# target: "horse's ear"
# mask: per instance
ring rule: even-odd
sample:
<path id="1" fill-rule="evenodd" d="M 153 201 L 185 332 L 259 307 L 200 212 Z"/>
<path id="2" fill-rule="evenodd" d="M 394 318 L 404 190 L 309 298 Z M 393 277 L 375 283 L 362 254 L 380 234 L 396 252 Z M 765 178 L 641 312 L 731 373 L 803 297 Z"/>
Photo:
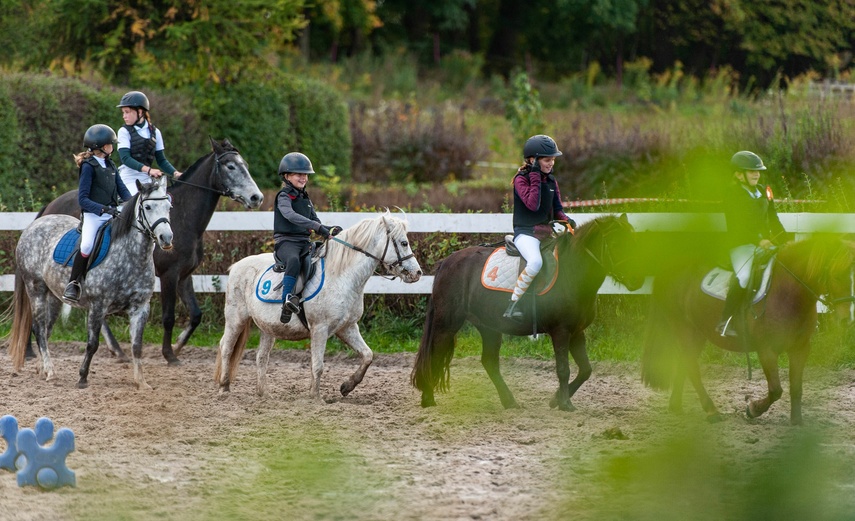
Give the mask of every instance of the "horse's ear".
<path id="1" fill-rule="evenodd" d="M 139 179 L 137 179 L 135 180 L 137 191 L 138 192 L 142 192 L 143 190 L 143 186 Z"/>
<path id="2" fill-rule="evenodd" d="M 211 136 L 209 134 L 209 138 L 211 145 L 212 151 L 216 152 L 221 148 L 219 143 Z"/>
<path id="3" fill-rule="evenodd" d="M 629 224 L 628 216 L 626 213 L 622 213 L 619 217 L 619 219 L 622 223 L 627 224 Z"/>

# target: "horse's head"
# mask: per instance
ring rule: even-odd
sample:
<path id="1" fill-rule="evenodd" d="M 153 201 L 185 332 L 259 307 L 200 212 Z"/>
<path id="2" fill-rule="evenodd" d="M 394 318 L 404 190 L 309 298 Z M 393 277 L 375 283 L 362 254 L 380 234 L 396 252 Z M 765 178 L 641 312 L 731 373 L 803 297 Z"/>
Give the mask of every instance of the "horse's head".
<path id="1" fill-rule="evenodd" d="M 216 164 L 212 182 L 215 189 L 234 200 L 241 202 L 247 208 L 254 209 L 259 208 L 263 200 L 263 195 L 257 186 L 250 173 L 247 164 L 235 147 L 226 138 L 220 143 L 210 138 Z"/>
<path id="2" fill-rule="evenodd" d="M 380 217 L 386 237 L 386 244 L 381 259 L 388 273 L 401 278 L 405 283 L 412 283 L 418 281 L 422 275 L 422 271 L 418 262 L 415 257 L 407 236 L 407 222 L 392 216 L 388 211 L 386 214 Z"/>
<path id="3" fill-rule="evenodd" d="M 577 232 L 577 236 L 569 240 L 573 242 L 582 243 L 592 258 L 602 266 L 606 273 L 631 291 L 637 290 L 643 285 L 645 277 L 635 262 L 637 254 L 637 243 L 635 230 L 629 221 L 625 213 L 618 217 L 608 216 L 598 218 L 582 226 Z"/>
<path id="4" fill-rule="evenodd" d="M 172 202 L 171 197 L 167 193 L 167 185 L 165 180 L 155 179 L 150 183 L 141 183 L 136 180 L 138 193 L 135 198 L 134 215 L 139 229 L 153 239 L 161 249 L 168 250 L 172 248 L 173 234 L 169 219 Z"/>

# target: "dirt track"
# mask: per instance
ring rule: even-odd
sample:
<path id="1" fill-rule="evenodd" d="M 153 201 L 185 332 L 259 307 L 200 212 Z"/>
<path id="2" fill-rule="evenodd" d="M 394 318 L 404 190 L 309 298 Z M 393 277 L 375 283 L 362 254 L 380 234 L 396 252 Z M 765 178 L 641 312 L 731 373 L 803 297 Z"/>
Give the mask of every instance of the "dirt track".
<path id="1" fill-rule="evenodd" d="M 0 471 L 0 519 L 427 519 L 664 519 L 691 512 L 696 519 L 730 517 L 746 509 L 727 491 L 741 488 L 758 467 L 775 465 L 774 455 L 783 446 L 797 444 L 810 433 L 820 456 L 855 463 L 855 371 L 808 371 L 805 389 L 805 420 L 814 427 L 790 428 L 786 395 L 763 419 L 747 420 L 742 416 L 745 396 L 758 396 L 766 390 L 762 378 L 747 382 L 742 371 L 731 367 L 706 370 L 712 397 L 726 416 L 720 424 L 706 425 L 693 391 L 687 389 L 683 416 L 666 415 L 667 396 L 642 387 L 637 365 L 596 364 L 593 378 L 575 396 L 576 412 L 564 413 L 549 409 L 547 402 L 556 385 L 552 363 L 524 360 L 504 360 L 503 370 L 523 409 L 504 411 L 477 359 L 456 360 L 452 368 L 452 392 L 437 395 L 438 408 L 422 409 L 408 379 L 413 354 L 378 355 L 365 380 L 350 396 L 342 400 L 336 389 L 354 367 L 354 361 L 341 356 L 328 359 L 321 387 L 326 403 L 310 401 L 307 351 L 274 351 L 269 370 L 269 397 L 255 397 L 254 351 L 248 352 L 230 396 L 219 400 L 212 379 L 214 351 L 187 347 L 180 367 L 167 367 L 154 346 L 146 346 L 145 373 L 153 392 L 135 391 L 130 366 L 115 363 L 103 349 L 94 359 L 88 390 L 75 389 L 80 346 L 65 344 L 52 347 L 58 377 L 45 383 L 29 361 L 21 375 L 11 375 L 8 355 L 0 350 L 0 414 L 13 414 L 25 428 L 44 415 L 75 432 L 77 450 L 68 457 L 68 466 L 77 473 L 78 487 L 46 492 L 17 486 L 14 473 Z M 831 491 L 840 503 L 831 512 L 855 512 L 855 471 L 832 472 Z M 676 449 L 681 463 L 656 464 L 659 453 L 667 462 L 670 438 L 694 439 L 693 445 Z M 678 489 L 652 484 L 648 478 L 677 479 Z M 720 513 L 708 508 L 702 497 L 725 503 Z M 684 463 L 686 451 L 713 466 Z M 718 476 L 722 487 L 695 491 L 689 485 L 697 479 L 699 487 L 715 487 Z M 670 469 L 687 473 L 682 478 L 667 477 Z M 748 470 L 732 472 L 740 464 Z"/>

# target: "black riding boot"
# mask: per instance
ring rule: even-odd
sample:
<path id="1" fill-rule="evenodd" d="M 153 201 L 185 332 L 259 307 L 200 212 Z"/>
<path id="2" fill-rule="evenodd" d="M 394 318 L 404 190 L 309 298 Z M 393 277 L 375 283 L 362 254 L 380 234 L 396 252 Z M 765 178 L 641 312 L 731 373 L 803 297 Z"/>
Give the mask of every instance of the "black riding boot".
<path id="1" fill-rule="evenodd" d="M 88 257 L 85 257 L 78 251 L 74 259 L 70 276 L 69 281 L 64 291 L 63 298 L 71 302 L 78 302 L 81 294 L 81 287 L 80 280 L 85 272 L 88 262 Z"/>
<path id="2" fill-rule="evenodd" d="M 716 327 L 716 332 L 723 336 L 734 337 L 739 336 L 735 326 L 735 319 L 743 303 L 747 293 L 747 289 L 740 287 L 737 281 L 734 280 L 730 285 L 725 302 L 721 320 Z"/>

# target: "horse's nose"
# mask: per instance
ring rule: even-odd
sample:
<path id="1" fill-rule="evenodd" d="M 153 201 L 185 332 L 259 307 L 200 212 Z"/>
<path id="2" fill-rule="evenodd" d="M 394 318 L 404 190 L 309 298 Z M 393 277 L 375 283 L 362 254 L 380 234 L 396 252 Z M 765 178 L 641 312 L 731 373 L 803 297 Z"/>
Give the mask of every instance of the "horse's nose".
<path id="1" fill-rule="evenodd" d="M 250 205 L 252 208 L 256 208 L 260 207 L 263 201 L 263 194 L 259 192 L 260 193 L 254 194 L 250 197 Z"/>
<path id="2" fill-rule="evenodd" d="M 172 249 L 173 245 L 173 233 L 163 233 L 158 235 L 158 240 L 160 247 L 164 250 L 168 250 Z"/>

